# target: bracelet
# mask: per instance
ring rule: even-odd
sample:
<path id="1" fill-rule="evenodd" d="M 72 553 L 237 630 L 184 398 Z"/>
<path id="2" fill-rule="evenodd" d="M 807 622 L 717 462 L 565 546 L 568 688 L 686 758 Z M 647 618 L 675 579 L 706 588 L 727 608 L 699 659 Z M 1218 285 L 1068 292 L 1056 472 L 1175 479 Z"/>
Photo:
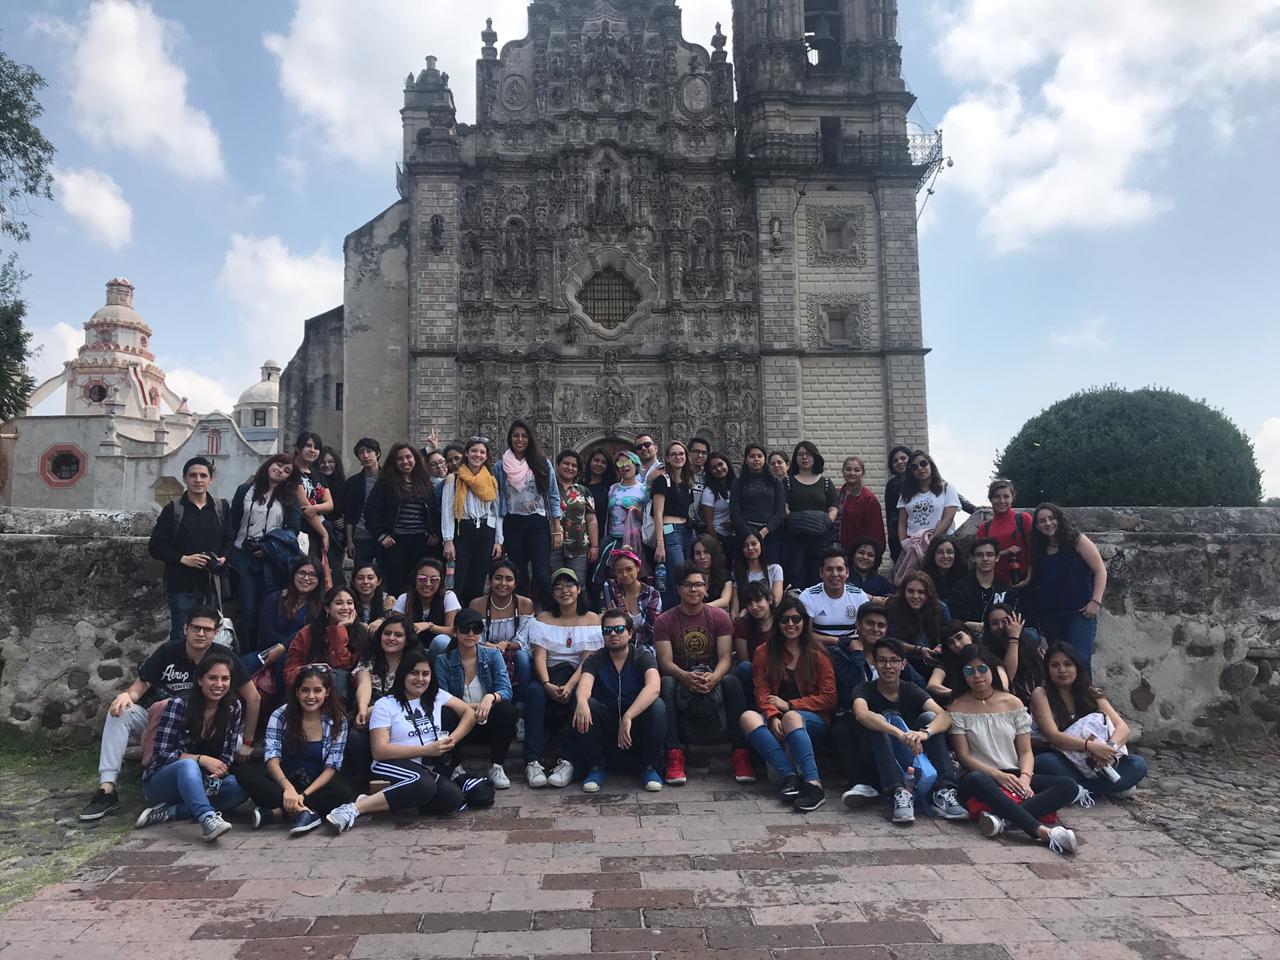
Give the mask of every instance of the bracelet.
<path id="1" fill-rule="evenodd" d="M 1099 606 L 1101 605 L 1101 601 L 1100 600 L 1091 598 L 1088 602 Z"/>
<path id="2" fill-rule="evenodd" d="M 1033 776 L 1033 772 L 1029 771 L 1020 771 L 1019 777 L 1027 777 L 1029 778 Z"/>

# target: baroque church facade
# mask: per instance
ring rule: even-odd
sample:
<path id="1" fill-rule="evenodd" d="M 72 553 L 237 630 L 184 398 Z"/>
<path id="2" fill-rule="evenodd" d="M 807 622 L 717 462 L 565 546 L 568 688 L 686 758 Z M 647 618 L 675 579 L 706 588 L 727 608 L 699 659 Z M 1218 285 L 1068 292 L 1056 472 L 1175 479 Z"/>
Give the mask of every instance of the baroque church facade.
<path id="1" fill-rule="evenodd" d="M 525 37 L 499 46 L 491 22 L 481 35 L 475 125 L 458 124 L 449 79 L 434 57 L 406 82 L 398 202 L 348 237 L 340 345 L 333 311 L 316 319 L 282 381 L 285 440 L 312 428 L 347 450 L 358 437 L 502 436 L 513 417 L 531 419 L 545 451 L 632 439 L 640 431 L 665 439 L 701 435 L 736 458 L 748 439 L 779 446 L 810 438 L 833 458 L 860 452 L 875 475 L 889 444 L 927 441 L 915 195 L 942 155 L 939 135 L 910 135 L 905 117 L 914 100 L 902 81 L 894 0 L 736 0 L 732 6 L 733 65 L 719 25 L 707 48 L 684 40 L 674 0 L 534 0 Z"/>

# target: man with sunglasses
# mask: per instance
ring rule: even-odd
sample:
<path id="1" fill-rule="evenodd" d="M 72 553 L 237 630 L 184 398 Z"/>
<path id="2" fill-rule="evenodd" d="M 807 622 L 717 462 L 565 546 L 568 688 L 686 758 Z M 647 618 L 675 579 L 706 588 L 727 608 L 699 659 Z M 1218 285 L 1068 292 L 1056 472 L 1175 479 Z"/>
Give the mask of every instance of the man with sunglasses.
<path id="1" fill-rule="evenodd" d="M 660 698 L 660 676 L 656 657 L 646 649 L 634 646 L 634 624 L 628 611 L 612 607 L 603 613 L 601 630 L 605 647 L 587 656 L 577 688 L 571 750 L 575 767 L 588 771 L 581 788 L 588 793 L 597 793 L 605 781 L 608 768 L 626 765 L 626 757 L 634 757 L 639 766 L 641 782 L 647 791 L 661 791 L 664 781 L 657 771 L 666 731 L 666 706 Z"/>
<path id="2" fill-rule="evenodd" d="M 834 547 L 826 550 L 821 557 L 821 572 L 822 582 L 806 589 L 799 596 L 812 619 L 814 636 L 830 650 L 853 633 L 858 609 L 870 599 L 861 589 L 848 584 L 848 563 L 842 548 Z"/>
<path id="3" fill-rule="evenodd" d="M 933 813 L 946 819 L 968 819 L 968 812 L 960 803 L 955 791 L 956 776 L 944 735 L 951 725 L 950 717 L 921 686 L 900 679 L 906 662 L 902 647 L 897 641 L 885 637 L 873 645 L 873 659 L 878 678 L 860 686 L 853 694 L 853 712 L 875 760 L 882 793 L 892 797 L 892 821 L 905 826 L 915 822 L 915 796 L 905 770 L 895 754 L 894 742 L 901 744 L 911 757 L 925 756 L 938 773 L 931 794 Z"/>
<path id="4" fill-rule="evenodd" d="M 637 436 L 634 446 L 634 451 L 641 461 L 637 474 L 639 481 L 647 486 L 652 475 L 662 469 L 662 463 L 657 457 L 657 447 L 656 442 L 652 435 L 644 433 Z"/>

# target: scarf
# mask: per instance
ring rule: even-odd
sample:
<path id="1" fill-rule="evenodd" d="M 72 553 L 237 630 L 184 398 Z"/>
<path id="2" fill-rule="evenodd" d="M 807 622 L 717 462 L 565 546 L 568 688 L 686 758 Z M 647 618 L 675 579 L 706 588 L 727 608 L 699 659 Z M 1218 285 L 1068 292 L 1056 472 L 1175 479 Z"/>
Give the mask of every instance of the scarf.
<path id="1" fill-rule="evenodd" d="M 502 462 L 504 473 L 508 482 L 518 489 L 525 487 L 529 482 L 532 475 L 532 471 L 526 459 L 517 458 L 509 448 L 502 456 Z"/>
<path id="2" fill-rule="evenodd" d="M 478 472 L 473 472 L 467 463 L 463 462 L 459 466 L 455 476 L 454 505 L 454 517 L 458 520 L 463 519 L 466 495 L 469 490 L 478 500 L 487 503 L 497 499 L 497 486 L 496 479 L 486 466 L 482 466 Z"/>

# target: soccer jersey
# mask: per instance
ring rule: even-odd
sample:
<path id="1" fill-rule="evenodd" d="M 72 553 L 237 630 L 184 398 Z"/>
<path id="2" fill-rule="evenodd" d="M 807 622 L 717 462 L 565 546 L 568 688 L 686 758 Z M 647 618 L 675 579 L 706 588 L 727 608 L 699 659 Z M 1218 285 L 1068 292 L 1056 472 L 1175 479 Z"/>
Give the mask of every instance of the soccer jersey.
<path id="1" fill-rule="evenodd" d="M 831 636 L 841 636 L 851 633 L 855 629 L 857 609 L 869 599 L 863 591 L 846 583 L 842 595 L 834 598 L 829 595 L 824 584 L 819 583 L 803 591 L 799 597 L 813 620 L 813 628 L 817 632 Z"/>

